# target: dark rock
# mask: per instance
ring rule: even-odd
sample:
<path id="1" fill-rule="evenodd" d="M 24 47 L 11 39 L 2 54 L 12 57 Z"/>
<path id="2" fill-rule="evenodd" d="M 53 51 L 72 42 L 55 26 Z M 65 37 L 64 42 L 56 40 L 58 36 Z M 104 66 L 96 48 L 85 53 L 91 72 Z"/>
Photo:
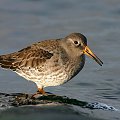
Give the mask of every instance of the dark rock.
<path id="1" fill-rule="evenodd" d="M 87 102 L 85 102 L 74 99 L 69 98 L 65 96 L 57 96 L 52 94 L 44 95 L 39 94 L 34 97 L 31 96 L 33 95 L 28 94 L 18 93 L 14 93 L 8 94 L 4 93 L 0 93 L 0 102 L 1 106 L 0 107 L 9 106 L 14 106 L 16 107 L 26 105 L 35 105 L 40 104 L 55 103 L 68 104 L 75 105 L 79 106 L 84 107 L 87 105 Z"/>

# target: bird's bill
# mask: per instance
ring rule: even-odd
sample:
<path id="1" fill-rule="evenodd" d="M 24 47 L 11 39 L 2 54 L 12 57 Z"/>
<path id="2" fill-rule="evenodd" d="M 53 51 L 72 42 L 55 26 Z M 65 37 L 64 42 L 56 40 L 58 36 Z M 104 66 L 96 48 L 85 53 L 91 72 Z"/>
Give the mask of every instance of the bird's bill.
<path id="1" fill-rule="evenodd" d="M 92 52 L 88 46 L 86 46 L 84 50 L 84 54 L 88 55 L 90 57 L 96 61 L 101 67 L 103 63 L 93 52 Z"/>

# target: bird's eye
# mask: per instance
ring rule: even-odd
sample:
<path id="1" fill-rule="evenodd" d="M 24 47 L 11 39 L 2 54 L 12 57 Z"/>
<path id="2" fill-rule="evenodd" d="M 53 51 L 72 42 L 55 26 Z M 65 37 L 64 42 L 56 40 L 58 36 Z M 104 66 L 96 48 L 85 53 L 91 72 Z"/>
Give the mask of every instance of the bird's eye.
<path id="1" fill-rule="evenodd" d="M 74 41 L 74 45 L 75 43 L 77 46 L 78 42 L 79 41 Z"/>
<path id="2" fill-rule="evenodd" d="M 74 41 L 74 43 L 76 46 L 80 45 L 79 41 Z"/>

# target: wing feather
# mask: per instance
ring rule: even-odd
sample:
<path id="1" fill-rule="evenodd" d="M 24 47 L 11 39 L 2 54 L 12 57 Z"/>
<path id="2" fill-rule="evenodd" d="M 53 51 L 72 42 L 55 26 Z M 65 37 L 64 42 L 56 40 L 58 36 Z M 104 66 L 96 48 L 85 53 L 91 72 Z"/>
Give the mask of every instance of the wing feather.
<path id="1" fill-rule="evenodd" d="M 53 55 L 53 53 L 50 53 L 50 52 L 39 47 L 36 47 L 30 46 L 28 47 L 23 49 L 17 52 L 5 55 L 1 55 L 0 58 L 0 65 L 1 67 L 10 69 L 14 70 L 24 66 L 25 67 L 35 67 L 44 62 L 48 59 L 50 59 Z"/>

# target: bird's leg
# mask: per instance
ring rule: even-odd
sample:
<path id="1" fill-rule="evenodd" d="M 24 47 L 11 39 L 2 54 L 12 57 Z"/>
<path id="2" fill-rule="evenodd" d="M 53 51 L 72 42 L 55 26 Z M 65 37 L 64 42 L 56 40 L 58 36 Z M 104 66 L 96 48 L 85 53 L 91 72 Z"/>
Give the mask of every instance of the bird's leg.
<path id="1" fill-rule="evenodd" d="M 47 93 L 42 89 L 44 88 L 38 88 L 38 91 L 34 94 L 33 94 L 31 98 L 35 98 L 37 94 L 38 96 L 39 94 L 42 95 L 46 95 Z"/>
<path id="2" fill-rule="evenodd" d="M 37 94 L 41 94 L 45 95 L 47 93 L 42 89 L 44 88 L 38 88 Z"/>

